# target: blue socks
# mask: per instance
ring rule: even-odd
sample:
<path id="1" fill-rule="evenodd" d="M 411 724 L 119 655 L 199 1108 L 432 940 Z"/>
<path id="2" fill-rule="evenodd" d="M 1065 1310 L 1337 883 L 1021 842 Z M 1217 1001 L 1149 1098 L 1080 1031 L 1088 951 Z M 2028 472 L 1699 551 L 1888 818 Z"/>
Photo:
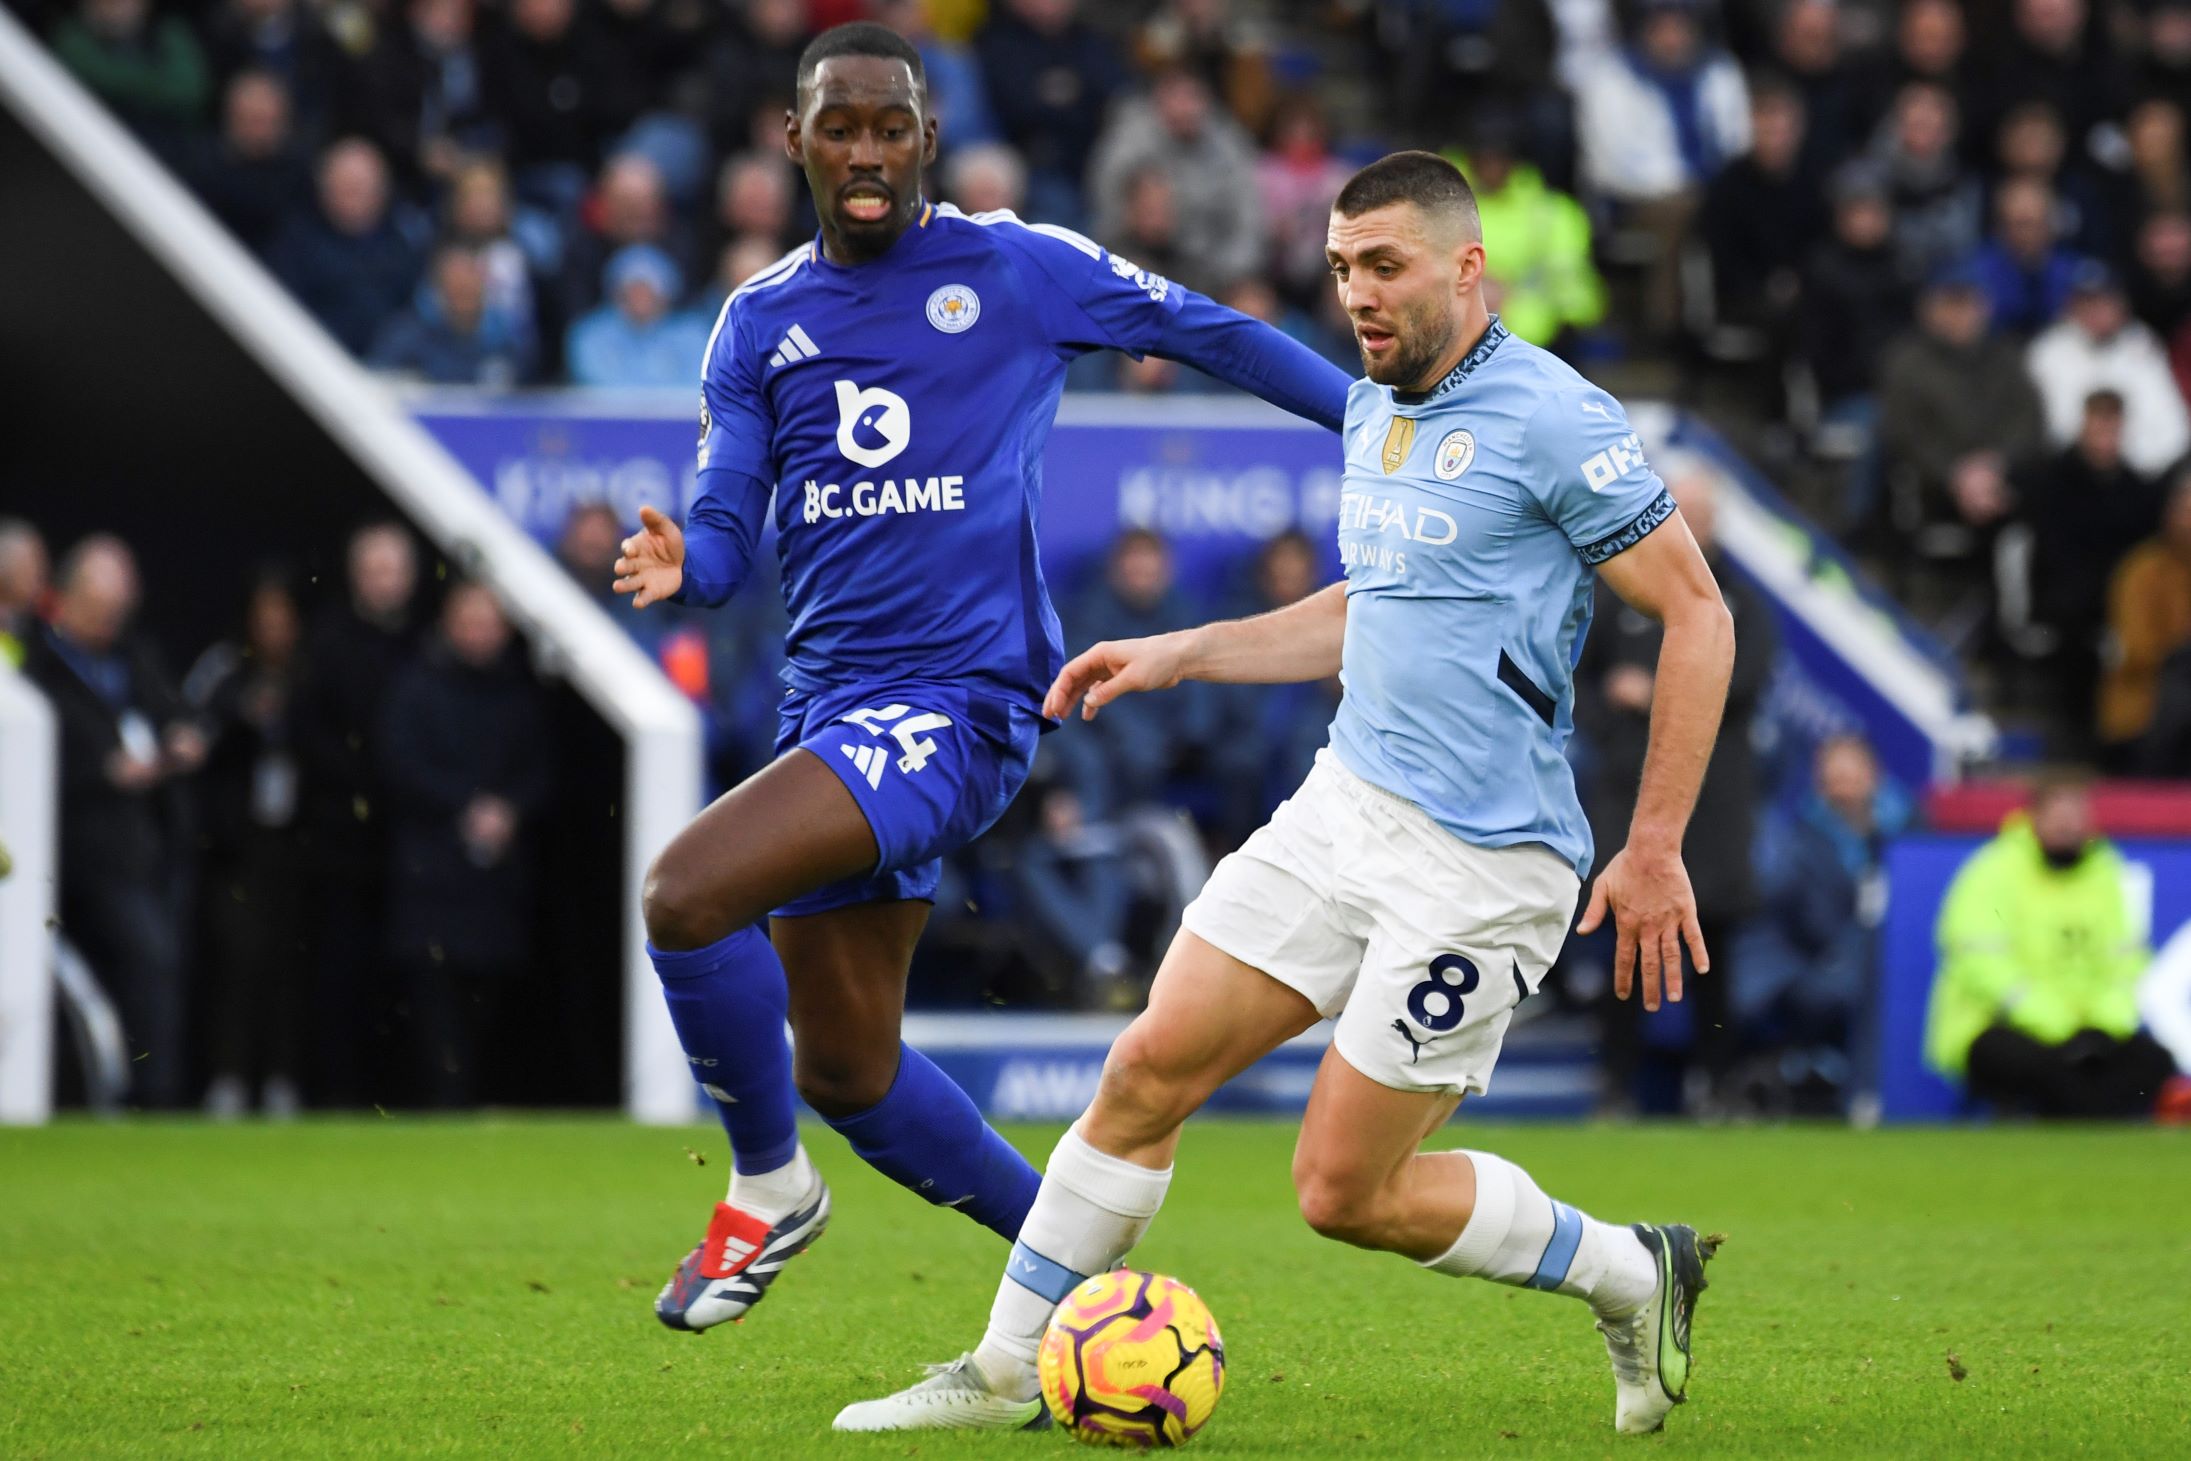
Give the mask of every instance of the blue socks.
<path id="1" fill-rule="evenodd" d="M 828 1121 L 872 1167 L 936 1205 L 955 1208 L 1009 1240 L 1015 1240 L 1040 1186 L 1040 1176 L 1014 1148 L 987 1126 L 971 1099 L 924 1055 L 902 1044 L 898 1074 L 883 1100 L 863 1113 Z"/>
<path id="2" fill-rule="evenodd" d="M 798 1150 L 790 1053 L 784 1034 L 787 1005 L 786 975 L 770 941 L 757 926 L 748 926 L 709 946 L 697 950 L 666 952 L 649 945 L 648 951 L 662 983 L 670 1014 L 696 1079 L 717 1104 L 718 1114 L 730 1138 L 737 1173 L 761 1173 L 785 1166 Z"/>

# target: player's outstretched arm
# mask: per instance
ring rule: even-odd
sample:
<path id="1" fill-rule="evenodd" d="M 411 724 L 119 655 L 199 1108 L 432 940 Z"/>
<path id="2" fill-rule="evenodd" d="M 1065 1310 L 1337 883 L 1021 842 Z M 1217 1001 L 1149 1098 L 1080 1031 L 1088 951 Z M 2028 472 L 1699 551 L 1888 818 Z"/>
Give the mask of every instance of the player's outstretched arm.
<path id="1" fill-rule="evenodd" d="M 1152 353 L 1187 364 L 1335 432 L 1343 429 L 1347 394 L 1353 379 L 1280 330 L 1190 291 L 1184 291 L 1180 310 L 1171 316 Z"/>
<path id="2" fill-rule="evenodd" d="M 1715 580 L 1684 520 L 1677 513 L 1634 546 L 1598 565 L 1598 571 L 1623 601 L 1665 626 L 1652 697 L 1649 741 L 1636 808 L 1626 844 L 1599 873 L 1577 931 L 1591 933 L 1610 911 L 1616 928 L 1615 993 L 1627 999 L 1640 967 L 1643 1005 L 1650 1010 L 1659 1009 L 1662 982 L 1667 999 L 1682 997 L 1681 945 L 1685 940 L 1699 973 L 1711 967 L 1680 849 L 1717 733 L 1733 663 L 1733 625 Z"/>
<path id="3" fill-rule="evenodd" d="M 1080 702 L 1083 719 L 1093 719 L 1102 705 L 1126 693 L 1169 689 L 1188 679 L 1235 683 L 1286 683 L 1327 678 L 1339 671 L 1346 619 L 1345 585 L 1339 582 L 1294 604 L 1247 619 L 1224 621 L 1148 638 L 1098 643 L 1064 666 L 1045 698 L 1044 714 L 1062 720 Z"/>

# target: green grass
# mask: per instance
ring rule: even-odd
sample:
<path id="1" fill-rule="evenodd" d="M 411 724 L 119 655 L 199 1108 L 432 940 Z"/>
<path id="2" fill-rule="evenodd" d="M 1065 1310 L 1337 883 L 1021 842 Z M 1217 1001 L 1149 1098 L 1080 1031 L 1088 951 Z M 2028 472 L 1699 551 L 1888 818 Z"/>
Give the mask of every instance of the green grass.
<path id="1" fill-rule="evenodd" d="M 703 1223 L 726 1173 L 714 1132 L 639 1130 L 608 1121 L 314 1122 L 285 1128 L 83 1123 L 0 1133 L 0 1455 L 146 1457 L 347 1454 L 842 1456 L 1064 1455 L 1056 1436 L 837 1438 L 826 1429 L 838 1405 L 895 1387 L 978 1336 L 1003 1250 L 990 1235 L 887 1186 L 824 1130 L 812 1142 L 838 1193 L 834 1227 L 745 1325 L 694 1339 L 657 1328 L 648 1301 Z M 2184 1455 L 2191 1452 L 2191 1148 L 2179 1134 L 2141 1130 L 1925 1132 L 1478 1127 L 1468 1138 L 1524 1163 L 1548 1189 L 1605 1216 L 1674 1216 L 1731 1234 L 1699 1314 L 1692 1398 L 1658 1438 L 1616 1438 L 1602 1345 L 1573 1301 L 1429 1275 L 1396 1258 L 1346 1250 L 1312 1236 L 1291 1207 L 1288 1125 L 1208 1122 L 1191 1126 L 1169 1204 L 1138 1261 L 1186 1277 L 1214 1304 L 1229 1343 L 1229 1393 L 1196 1450 L 1206 1456 Z M 1013 1135 L 1039 1155 L 1055 1133 L 1028 1128 Z"/>

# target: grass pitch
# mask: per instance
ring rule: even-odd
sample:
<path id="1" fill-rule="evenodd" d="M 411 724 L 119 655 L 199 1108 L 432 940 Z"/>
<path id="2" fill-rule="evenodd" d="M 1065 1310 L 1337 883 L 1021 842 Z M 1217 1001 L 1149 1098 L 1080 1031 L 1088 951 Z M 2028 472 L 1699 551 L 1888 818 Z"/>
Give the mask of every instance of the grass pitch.
<path id="1" fill-rule="evenodd" d="M 273 1127 L 73 1123 L 0 1136 L 0 1456 L 604 1455 L 766 1457 L 1065 1456 L 1057 1435 L 833 1437 L 827 1426 L 838 1405 L 901 1385 L 978 1337 L 1004 1250 L 994 1237 L 876 1178 L 824 1129 L 809 1138 L 838 1195 L 833 1228 L 744 1325 L 695 1338 L 660 1330 L 648 1310 L 653 1293 L 698 1234 L 727 1174 L 716 1132 L 642 1130 L 603 1120 L 375 1121 Z M 1878 1132 L 1453 1126 L 1448 1135 L 1520 1160 L 1551 1191 L 1607 1217 L 1673 1217 L 1730 1233 L 1699 1314 L 1692 1397 L 1657 1438 L 1617 1438 L 1603 1347 L 1579 1303 L 1442 1277 L 1316 1239 L 1296 1218 L 1287 1179 L 1290 1125 L 1204 1122 L 1190 1126 L 1171 1200 L 1136 1262 L 1183 1276 L 1213 1303 L 1228 1341 L 1228 1394 L 1195 1449 L 1207 1457 L 2176 1455 L 2191 1453 L 2191 1148 L 2179 1133 L 2089 1129 Z M 1056 1132 L 1021 1128 L 1012 1134 L 1039 1160 Z"/>

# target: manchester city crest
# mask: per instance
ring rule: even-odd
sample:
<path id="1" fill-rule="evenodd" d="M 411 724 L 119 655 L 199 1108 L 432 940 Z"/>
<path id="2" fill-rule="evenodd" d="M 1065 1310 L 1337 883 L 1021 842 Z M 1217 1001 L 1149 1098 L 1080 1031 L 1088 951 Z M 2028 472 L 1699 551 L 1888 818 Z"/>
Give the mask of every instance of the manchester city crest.
<path id="1" fill-rule="evenodd" d="M 934 328 L 948 334 L 961 333 L 973 326 L 980 316 L 981 306 L 978 295 L 970 287 L 960 284 L 949 284 L 939 288 L 930 295 L 926 304 L 926 317 Z"/>
<path id="2" fill-rule="evenodd" d="M 1476 453 L 1476 442 L 1471 432 L 1464 428 L 1450 433 L 1441 440 L 1434 461 L 1434 472 L 1438 479 L 1445 481 L 1455 480 L 1469 468 Z"/>

